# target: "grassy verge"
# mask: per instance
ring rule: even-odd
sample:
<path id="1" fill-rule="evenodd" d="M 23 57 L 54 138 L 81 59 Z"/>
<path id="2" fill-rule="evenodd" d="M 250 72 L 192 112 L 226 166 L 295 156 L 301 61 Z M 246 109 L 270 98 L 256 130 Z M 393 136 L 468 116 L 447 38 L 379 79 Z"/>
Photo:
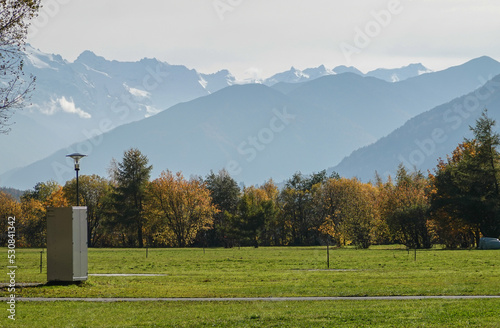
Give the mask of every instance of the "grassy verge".
<path id="1" fill-rule="evenodd" d="M 11 323 L 4 315 L 0 319 L 0 326 L 5 327 L 178 327 L 353 327 L 498 327 L 500 323 L 500 300 L 488 300 L 425 300 L 403 301 L 344 301 L 294 302 L 213 302 L 201 303 L 179 302 L 97 303 L 80 302 L 26 303 L 19 303 L 17 309 L 17 320 Z"/>
<path id="2" fill-rule="evenodd" d="M 330 296 L 425 295 L 499 295 L 500 271 L 499 251 L 470 250 L 465 251 L 433 250 L 418 251 L 416 262 L 413 253 L 400 248 L 376 248 L 367 250 L 337 249 L 331 251 L 330 270 L 326 270 L 326 251 L 324 247 L 288 247 L 282 248 L 201 249 L 150 249 L 146 258 L 146 249 L 89 249 L 89 273 L 153 273 L 165 275 L 157 277 L 113 277 L 91 276 L 88 281 L 78 286 L 46 286 L 17 288 L 17 296 L 38 297 L 208 297 Z M 16 282 L 46 283 L 46 268 L 39 274 L 40 249 L 18 249 L 16 255 L 17 265 Z M 8 282 L 6 274 L 1 282 Z M 2 297 L 7 294 L 4 289 Z"/>

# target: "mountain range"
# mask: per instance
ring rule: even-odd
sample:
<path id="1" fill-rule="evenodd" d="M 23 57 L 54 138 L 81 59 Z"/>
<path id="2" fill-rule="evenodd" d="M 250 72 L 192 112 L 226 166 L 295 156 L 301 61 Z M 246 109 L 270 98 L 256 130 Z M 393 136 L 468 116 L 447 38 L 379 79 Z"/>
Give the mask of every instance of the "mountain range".
<path id="1" fill-rule="evenodd" d="M 115 127 L 148 117 L 180 102 L 191 100 L 232 84 L 235 78 L 227 71 L 204 75 L 180 65 L 172 65 L 153 59 L 146 59 L 136 62 L 125 62 L 109 61 L 86 50 L 72 64 L 60 56 L 41 52 L 28 46 L 24 60 L 24 71 L 37 77 L 36 88 L 31 97 L 31 106 L 14 114 L 11 134 L 0 137 L 0 147 L 4 156 L 10 160 L 0 162 L 0 172 L 28 164 L 70 144 L 110 130 Z M 19 149 L 30 150 L 19 153 Z"/>
<path id="2" fill-rule="evenodd" d="M 44 53 L 28 45 L 25 52 L 24 69 L 27 74 L 32 74 L 37 77 L 37 86 L 31 100 L 31 106 L 13 116 L 14 124 L 10 135 L 0 137 L 0 148 L 4 157 L 10 160 L 0 162 L 0 173 L 29 164 L 75 142 L 84 140 L 106 132 L 118 126 L 146 118 L 179 103 L 189 101 L 215 92 L 228 86 L 247 83 L 250 81 L 238 81 L 227 69 L 211 74 L 204 74 L 180 65 L 173 65 L 153 59 L 145 58 L 137 62 L 122 62 L 106 60 L 90 51 L 85 51 L 73 62 L 69 62 L 58 55 Z M 322 76 L 346 72 L 353 72 L 360 75 L 366 75 L 353 67 L 337 67 L 331 70 L 322 66 L 301 71 L 293 68 L 287 72 L 279 73 L 267 79 L 255 82 L 270 86 L 279 82 L 292 83 L 309 81 Z M 411 66 L 388 71 L 401 78 L 418 75 L 428 70 L 421 65 Z M 19 152 L 19 148 L 30 151 Z"/>
<path id="3" fill-rule="evenodd" d="M 477 89 L 500 72 L 500 63 L 488 57 L 480 57 L 458 66 L 432 73 L 420 65 L 411 65 L 399 70 L 378 70 L 364 74 L 352 68 L 339 67 L 329 70 L 323 67 L 301 71 L 295 70 L 276 75 L 258 84 L 241 84 L 226 70 L 207 76 L 181 66 L 172 66 L 149 58 L 133 64 L 109 61 L 86 51 L 72 64 L 59 57 L 40 54 L 50 68 L 37 64 L 42 73 L 36 80 L 45 83 L 44 74 L 53 73 L 53 80 L 37 90 L 45 90 L 45 96 L 38 94 L 32 98 L 34 104 L 23 117 L 35 127 L 39 122 L 33 115 L 46 116 L 48 134 L 38 139 L 48 139 L 65 135 L 58 127 L 63 124 L 75 135 L 84 135 L 79 143 L 65 137 L 60 143 L 67 142 L 49 156 L 6 172 L 0 176 L 0 185 L 25 189 L 33 187 L 36 182 L 52 179 L 62 183 L 74 176 L 72 162 L 64 155 L 77 151 L 90 155 L 82 161 L 82 174 L 98 174 L 105 177 L 112 158 L 120 160 L 127 149 L 137 147 L 147 156 L 154 168 L 153 178 L 163 170 L 182 171 L 186 174 L 205 175 L 211 170 L 227 169 L 236 180 L 248 184 L 259 184 L 270 178 L 280 182 L 298 171 L 308 173 L 331 167 L 346 176 L 371 177 L 386 158 L 388 163 L 381 173 L 389 172 L 393 163 L 382 155 L 378 163 L 373 158 L 359 155 L 362 150 L 370 149 L 416 119 L 440 106 Z M 18 123 L 9 137 L 15 132 L 26 139 L 12 139 L 12 159 L 22 149 L 36 148 L 26 144 L 40 140 L 29 138 L 30 132 Z M 71 110 L 55 110 L 50 116 L 38 105 L 50 95 Z M 57 79 L 57 70 L 73 72 L 56 84 L 51 87 L 49 83 Z M 80 98 L 60 92 L 81 85 Z M 135 105 L 116 106 L 124 94 Z M 159 108 L 169 101 L 180 102 L 164 110 Z M 400 146 L 395 141 L 384 145 L 385 149 Z M 457 120 L 453 113 L 447 115 L 448 120 Z M 183 93 L 172 92 L 173 88 L 183 89 Z M 53 62 L 62 63 L 56 71 Z M 3 135 L 0 139 L 0 147 L 4 148 Z M 448 138 L 452 144 L 455 137 L 449 134 Z M 421 128 L 425 140 L 427 131 Z M 85 101 L 95 106 L 88 108 Z M 401 144 L 401 137 L 394 137 Z M 124 120 L 115 122 L 123 116 Z"/>
<path id="4" fill-rule="evenodd" d="M 322 65 L 316 68 L 309 68 L 304 70 L 300 70 L 293 67 L 288 71 L 276 74 L 264 80 L 260 81 L 263 84 L 270 86 L 281 82 L 290 83 L 297 83 L 310 81 L 323 76 L 347 73 L 353 73 L 357 75 L 369 77 L 375 77 L 388 82 L 397 82 L 405 80 L 409 78 L 432 72 L 433 71 L 418 63 L 395 69 L 384 69 L 382 68 L 371 71 L 365 74 L 354 67 L 338 66 L 332 69 L 329 69 Z"/>

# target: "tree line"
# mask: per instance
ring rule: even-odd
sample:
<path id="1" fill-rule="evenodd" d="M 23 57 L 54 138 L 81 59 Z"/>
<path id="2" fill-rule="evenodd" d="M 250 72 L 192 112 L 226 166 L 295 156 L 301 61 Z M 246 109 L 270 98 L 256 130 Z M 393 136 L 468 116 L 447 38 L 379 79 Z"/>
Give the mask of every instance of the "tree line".
<path id="1" fill-rule="evenodd" d="M 492 131 L 496 121 L 492 121 L 485 110 L 472 129 L 474 139 L 465 139 L 446 160 L 441 159 L 435 170 L 426 175 L 418 171 L 410 171 L 401 164 L 396 175 L 384 181 L 376 174 L 374 182 L 364 183 L 356 179 L 343 178 L 335 173 L 329 176 L 323 171 L 309 175 L 296 173 L 279 188 L 271 179 L 259 186 L 239 187 L 238 183 L 224 170 L 201 177 L 185 178 L 181 172 L 174 173 L 167 170 L 151 181 L 150 176 L 152 168 L 146 156 L 137 149 L 130 149 L 125 152 L 121 162 L 112 161 L 109 178 L 86 174 L 79 178 L 79 204 L 87 206 L 88 222 L 88 243 L 90 247 L 179 247 L 196 246 L 211 247 L 313 245 L 326 244 L 341 246 L 348 245 L 365 248 L 373 244 L 401 243 L 410 248 L 428 248 L 437 243 L 445 245 L 449 248 L 470 248 L 478 245 L 480 236 L 500 237 L 500 194 L 499 190 L 500 158 L 497 148 L 500 143 L 500 136 Z M 1 231 L 7 231 L 7 216 L 17 216 L 18 245 L 29 247 L 44 247 L 46 232 L 46 208 L 76 205 L 76 182 L 74 178 L 62 186 L 52 181 L 39 183 L 17 201 L 6 193 L 0 192 Z M 0 243 L 5 244 L 7 235 L 2 233 Z"/>

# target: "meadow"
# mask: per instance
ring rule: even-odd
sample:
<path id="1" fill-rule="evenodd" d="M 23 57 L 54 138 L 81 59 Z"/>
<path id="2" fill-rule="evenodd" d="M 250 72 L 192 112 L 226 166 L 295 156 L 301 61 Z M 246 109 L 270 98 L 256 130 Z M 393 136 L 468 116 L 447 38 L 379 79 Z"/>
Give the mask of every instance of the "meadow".
<path id="1" fill-rule="evenodd" d="M 330 250 L 330 269 L 327 269 L 326 247 L 276 247 L 217 249 L 122 249 L 89 249 L 89 279 L 85 283 L 70 285 L 46 285 L 46 267 L 40 272 L 40 249 L 17 249 L 16 257 L 18 268 L 15 282 L 32 284 L 16 290 L 17 297 L 180 297 L 276 297 L 299 296 L 380 296 L 403 295 L 500 295 L 500 251 L 430 249 L 414 251 L 398 246 L 377 246 L 369 249 L 339 248 Z M 78 302 L 18 302 L 15 326 L 38 327 L 138 327 L 144 326 L 189 327 L 221 326 L 226 327 L 286 327 L 375 326 L 477 326 L 500 327 L 500 299 L 427 300 L 358 301 L 354 300 L 335 301 L 225 302 L 138 302 L 100 303 Z M 157 274 L 160 276 L 103 276 L 94 274 Z M 6 313 L 0 320 L 1 327 L 9 324 Z M 2 297 L 8 293 L 4 287 Z M 44 260 L 47 253 L 41 253 Z"/>

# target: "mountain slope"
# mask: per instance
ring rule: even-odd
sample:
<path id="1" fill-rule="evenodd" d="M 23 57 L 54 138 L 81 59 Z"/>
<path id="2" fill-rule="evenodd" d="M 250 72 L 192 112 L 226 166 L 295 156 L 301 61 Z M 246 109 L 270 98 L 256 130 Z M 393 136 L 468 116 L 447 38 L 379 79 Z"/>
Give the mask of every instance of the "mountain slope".
<path id="1" fill-rule="evenodd" d="M 445 104 L 436 107 L 415 117 L 393 132 L 375 143 L 357 150 L 343 160 L 336 166 L 331 169 L 346 177 L 355 176 L 366 181 L 373 178 L 376 171 L 385 178 L 389 175 L 394 176 L 398 166 L 401 162 L 409 169 L 415 168 L 426 172 L 436 167 L 439 158 L 446 158 L 464 138 L 472 136 L 469 126 L 473 126 L 484 108 L 488 109 L 488 115 L 500 122 L 500 74 L 491 80 L 482 87 L 470 93 Z M 500 125 L 495 127 L 500 131 Z"/>
<path id="2" fill-rule="evenodd" d="M 121 126 L 101 136 L 59 151 L 47 158 L 20 170 L 10 172 L 2 176 L 2 185 L 13 185 L 28 189 L 36 181 L 54 179 L 62 183 L 73 177 L 72 163 L 64 155 L 76 151 L 89 154 L 82 162 L 82 174 L 95 174 L 106 175 L 106 169 L 113 157 L 120 160 L 125 150 L 136 146 L 149 158 L 154 167 L 153 177 L 167 169 L 175 171 L 181 170 L 186 174 L 207 174 L 211 170 L 227 169 L 238 180 L 247 183 L 262 183 L 268 178 L 285 179 L 299 169 L 306 171 L 318 170 L 325 166 L 321 164 L 335 162 L 338 155 L 334 152 L 325 151 L 325 142 L 341 139 L 347 136 L 355 140 L 363 133 L 355 127 L 348 126 L 337 118 L 335 113 L 328 113 L 313 106 L 301 106 L 284 95 L 263 85 L 242 85 L 227 88 L 208 96 L 174 106 L 167 110 L 147 119 Z M 348 144 L 338 146 L 338 153 L 347 153 L 353 148 Z"/>
<path id="3" fill-rule="evenodd" d="M 351 124 L 359 127 L 369 138 L 368 142 L 373 142 L 398 126 L 411 117 L 410 113 L 403 110 L 407 100 L 406 92 L 403 94 L 395 92 L 395 85 L 375 78 L 369 78 L 350 73 L 324 77 L 302 85 L 292 90 L 288 95 L 294 100 L 313 105 L 328 111 L 333 111 Z M 425 107 L 421 107 L 423 111 Z"/>

